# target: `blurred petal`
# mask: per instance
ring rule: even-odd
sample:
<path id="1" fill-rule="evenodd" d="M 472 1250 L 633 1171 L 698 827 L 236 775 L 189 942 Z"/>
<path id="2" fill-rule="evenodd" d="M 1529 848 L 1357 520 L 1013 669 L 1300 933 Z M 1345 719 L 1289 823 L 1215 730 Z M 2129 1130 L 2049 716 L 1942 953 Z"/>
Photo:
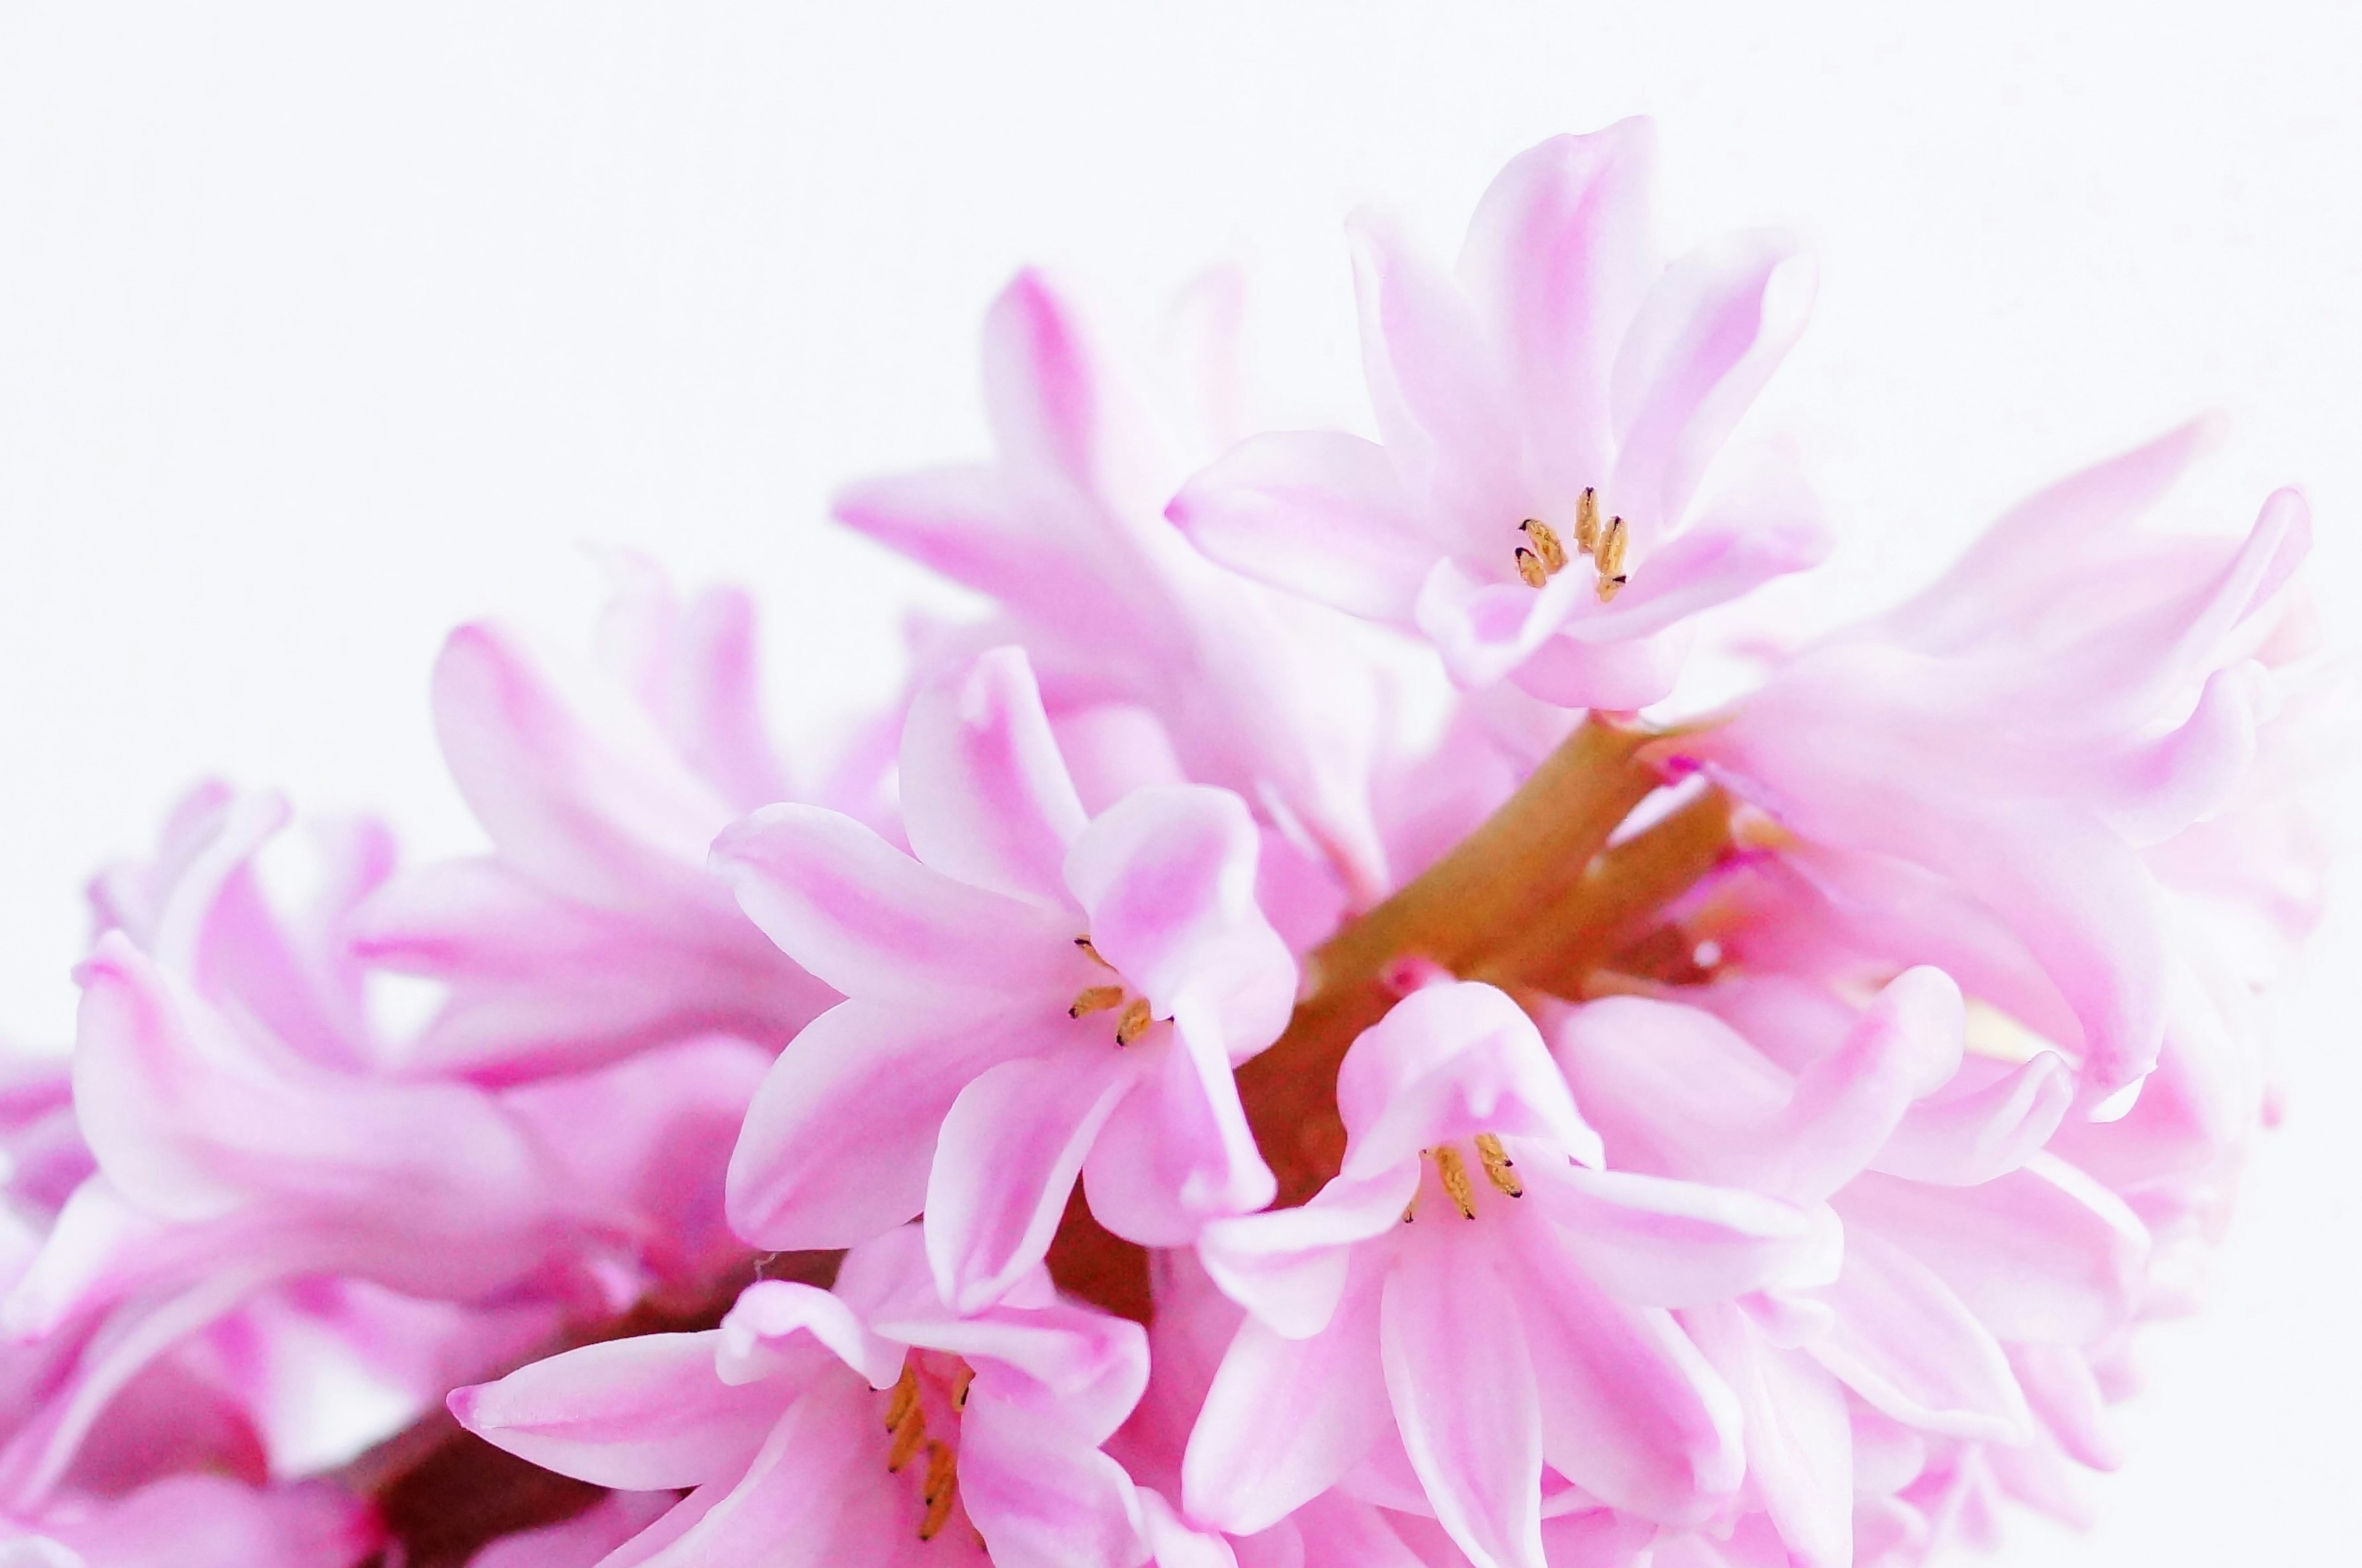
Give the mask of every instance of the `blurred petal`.
<path id="1" fill-rule="evenodd" d="M 1252 436 L 1189 480 L 1166 508 L 1166 515 L 1209 558 L 1256 580 L 1368 619 L 1402 623 L 1409 618 L 1421 581 L 1444 547 L 1408 515 L 1401 486 L 1385 448 L 1350 434 L 1287 431 Z"/>

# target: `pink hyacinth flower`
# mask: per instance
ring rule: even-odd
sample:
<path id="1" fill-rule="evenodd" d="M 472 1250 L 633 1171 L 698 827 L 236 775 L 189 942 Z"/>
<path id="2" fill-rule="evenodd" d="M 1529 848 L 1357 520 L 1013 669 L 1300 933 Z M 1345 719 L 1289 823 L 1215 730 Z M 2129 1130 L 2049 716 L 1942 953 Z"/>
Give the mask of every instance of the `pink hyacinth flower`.
<path id="1" fill-rule="evenodd" d="M 2276 702 L 2274 675 L 2257 657 L 2290 602 L 2284 591 L 2310 546 L 2307 506 L 2294 491 L 2272 496 L 2244 539 L 2145 535 L 2133 526 L 2182 471 L 2204 433 L 2194 425 L 2053 486 L 2006 513 L 1938 582 L 1892 613 L 1817 643 L 1789 660 L 1723 724 L 1692 733 L 1668 747 L 1669 759 L 1698 763 L 1799 839 L 1784 857 L 1849 920 L 1862 944 L 1904 962 L 1937 962 L 2078 1064 L 2082 1104 L 2092 1110 L 2140 1080 L 2158 1060 L 2178 980 L 2169 898 L 2142 856 L 2224 805 L 2247 772 Z"/>
<path id="2" fill-rule="evenodd" d="M 681 604 L 647 564 L 625 558 L 602 634 L 605 680 L 563 681 L 514 635 L 491 624 L 463 626 L 449 637 L 434 672 L 436 729 L 455 782 L 492 842 L 492 853 L 417 867 L 394 879 L 359 913 L 356 946 L 372 963 L 439 980 L 449 988 L 443 1009 L 409 1050 L 416 1066 L 499 1083 L 599 1065 L 652 1045 L 720 1031 L 775 1048 L 835 999 L 752 928 L 704 860 L 712 837 L 736 816 L 794 793 L 764 733 L 756 688 L 752 604 L 737 591 L 712 589 Z"/>
<path id="3" fill-rule="evenodd" d="M 1339 1075 L 1339 1102 L 1350 1136 L 1341 1172 L 1306 1207 L 1211 1223 L 1198 1248 L 1214 1278 L 1249 1310 L 1213 1384 L 1184 1463 L 1190 1514 L 1239 1534 L 1263 1530 L 1335 1485 L 1366 1499 L 1431 1513 L 1477 1568 L 1544 1568 L 1551 1537 L 1614 1528 L 1604 1508 L 1668 1522 L 1701 1521 L 1731 1504 L 1743 1475 L 1738 1400 L 1676 1321 L 1673 1311 L 1827 1279 L 1837 1265 L 1835 1224 L 1827 1215 L 1755 1193 L 1600 1168 L 1600 1147 L 1531 1021 L 1501 991 L 1462 982 L 1414 992 L 1352 1046 Z"/>
<path id="4" fill-rule="evenodd" d="M 2070 1101 L 2073 1074 L 2054 1053 L 2014 1062 L 1971 1054 L 1960 992 L 1939 970 L 1906 970 L 1864 1009 L 1784 976 L 1742 978 L 1698 993 L 1704 1007 L 1639 997 L 1610 997 L 1572 1010 L 1556 1028 L 1555 1053 L 1619 1166 L 1831 1207 L 1845 1225 L 1844 1264 L 1836 1279 L 1741 1306 L 1710 1303 L 1682 1314 L 1690 1332 L 1742 1400 L 1751 1493 L 1793 1562 L 1809 1568 L 1845 1568 L 1854 1561 L 1858 1507 L 1885 1513 L 1915 1472 L 1872 1485 L 1864 1477 L 1892 1471 L 1894 1455 L 1856 1459 L 1856 1432 L 1897 1430 L 1919 1447 L 1977 1444 L 2011 1454 L 2038 1447 L 2103 1459 L 2088 1353 L 2106 1349 L 2131 1321 L 2145 1287 L 2148 1231 L 2120 1197 L 2045 1150 Z"/>
<path id="5" fill-rule="evenodd" d="M 1087 821 L 1021 651 L 1003 648 L 926 690 L 911 705 L 901 750 L 901 798 L 913 858 L 846 817 L 811 806 L 773 806 L 727 832 L 714 850 L 750 915 L 794 958 L 849 998 L 813 1023 L 785 1051 L 756 1099 L 729 1170 L 731 1221 L 752 1242 L 780 1249 L 840 1247 L 872 1238 L 925 1209 L 927 1244 L 946 1297 L 965 1310 L 989 1304 L 1040 1262 L 1079 1173 L 1094 1214 L 1111 1231 L 1149 1245 L 1186 1245 L 1206 1218 L 1259 1209 L 1275 1192 L 1238 1101 L 1231 1066 L 1275 1040 L 1293 1008 L 1297 969 L 1253 900 L 1258 836 L 1238 798 L 1204 786 L 1145 787 Z"/>
<path id="6" fill-rule="evenodd" d="M 1149 406 L 1093 346 L 1076 310 L 1037 272 L 1024 271 L 996 298 L 985 322 L 984 376 L 997 461 L 933 469 L 866 481 L 840 493 L 834 510 L 845 524 L 997 601 L 1005 616 L 983 635 L 1026 647 L 1054 723 L 1088 724 L 1124 709 L 1151 716 L 1189 778 L 1235 790 L 1317 854 L 1359 901 L 1374 901 L 1389 885 L 1370 811 L 1367 782 L 1379 729 L 1373 677 L 1327 622 L 1334 617 L 1206 559 L 1162 515 L 1179 477 L 1237 436 L 1228 429 L 1198 451 L 1166 450 L 1187 440 L 1149 417 Z"/>
<path id="7" fill-rule="evenodd" d="M 1137 1401 L 1147 1375 L 1147 1348 L 1138 1325 L 1058 1298 L 1038 1268 L 1013 1286 L 1000 1305 L 967 1317 L 950 1312 L 935 1291 L 919 1233 L 907 1227 L 850 1251 L 833 1292 L 787 1281 L 759 1281 L 746 1289 L 718 1331 L 620 1340 L 568 1353 L 451 1397 L 452 1410 L 471 1431 L 546 1468 L 622 1489 L 693 1488 L 683 1501 L 605 1562 L 614 1568 L 736 1568 L 747 1562 L 795 1565 L 984 1563 L 1211 1568 L 1231 1561 L 1220 1543 L 1187 1529 L 1100 1449 Z"/>
<path id="8" fill-rule="evenodd" d="M 306 1484 L 257 1489 L 216 1475 L 182 1474 L 155 1482 L 121 1497 L 86 1500 L 58 1506 L 38 1520 L 17 1525 L 0 1515 L 0 1562 L 10 1568 L 354 1568 L 381 1547 L 382 1533 L 366 1504 L 326 1485 Z"/>
<path id="9" fill-rule="evenodd" d="M 1653 133 L 1638 119 L 1587 137 L 1556 137 L 1513 160 L 1484 196 L 1452 277 L 1416 256 L 1384 225 L 1359 220 L 1354 234 L 1364 362 L 1381 441 L 1329 432 L 1254 436 L 1187 484 L 1168 513 L 1208 554 L 1249 574 L 1364 617 L 1415 628 L 1432 641 L 1455 680 L 1474 688 L 1506 680 L 1564 706 L 1634 709 L 1667 695 L 1685 646 L 1685 618 L 1822 558 L 1827 543 L 1812 510 L 1787 490 L 1700 507 L 1696 496 L 1711 458 L 1800 331 L 1812 288 L 1805 266 L 1768 236 L 1738 235 L 1663 267 L 1652 248 L 1646 211 Z M 1592 513 L 1600 530 L 1591 558 L 1580 553 Z"/>

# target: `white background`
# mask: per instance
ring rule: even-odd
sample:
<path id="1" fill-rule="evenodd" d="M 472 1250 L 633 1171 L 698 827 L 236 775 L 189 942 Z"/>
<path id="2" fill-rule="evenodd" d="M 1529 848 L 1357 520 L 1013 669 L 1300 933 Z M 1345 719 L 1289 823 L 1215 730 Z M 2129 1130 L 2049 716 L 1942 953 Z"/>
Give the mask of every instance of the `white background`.
<path id="1" fill-rule="evenodd" d="M 1763 221 L 1797 227 L 1825 262 L 1817 321 L 1760 417 L 1798 438 L 1860 562 L 1831 591 L 1925 569 L 2007 498 L 2203 407 L 2227 409 L 2236 427 L 2196 495 L 2226 525 L 2287 479 L 2308 484 L 2322 525 L 2316 585 L 2346 628 L 2361 610 L 2362 25 L 2338 4 L 1803 7 L 1398 4 L 122 6 L 16 3 L 0 9 L 0 1033 L 38 1047 L 67 1037 L 83 878 L 98 859 L 137 850 L 174 793 L 205 770 L 287 787 L 307 806 L 381 808 L 419 853 L 463 846 L 469 831 L 434 756 L 423 681 L 447 626 L 491 611 L 572 633 L 596 599 L 582 540 L 637 544 L 691 579 L 743 577 L 766 599 L 783 710 L 811 720 L 884 688 L 913 575 L 820 520 L 833 484 L 874 469 L 978 451 L 974 327 L 988 294 L 1021 260 L 1044 259 L 1142 317 L 1208 261 L 1248 262 L 1277 415 L 1360 420 L 1340 218 L 1374 197 L 1403 209 L 1442 247 L 1501 160 L 1542 136 L 1644 111 L 1661 118 L 1668 238 Z M 2134 1565 L 2348 1561 L 2361 1439 L 2362 1101 L 2353 1010 L 2331 994 L 2361 955 L 2342 909 L 2290 1023 L 2289 1123 L 2262 1160 L 2211 1317 L 2159 1336 L 2132 1463 L 2100 1490 L 2104 1523 L 2081 1540 L 2020 1525 L 2007 1562 Z"/>

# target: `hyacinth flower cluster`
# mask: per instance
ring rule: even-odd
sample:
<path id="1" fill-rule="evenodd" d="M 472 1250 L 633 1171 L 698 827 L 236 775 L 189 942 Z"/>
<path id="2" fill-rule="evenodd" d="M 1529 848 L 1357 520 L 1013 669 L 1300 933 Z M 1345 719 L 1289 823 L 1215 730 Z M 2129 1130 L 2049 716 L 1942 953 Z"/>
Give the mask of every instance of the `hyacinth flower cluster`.
<path id="1" fill-rule="evenodd" d="M 1057 290 L 1028 272 L 992 304 L 984 340 L 991 458 L 854 485 L 840 520 L 988 599 L 990 616 L 915 637 L 906 696 L 839 740 L 777 745 L 763 714 L 752 602 L 623 557 L 588 670 L 487 624 L 453 634 L 431 685 L 440 744 L 489 847 L 474 858 L 404 867 L 381 826 L 297 819 L 278 797 L 206 785 L 173 812 L 151 856 L 102 874 L 71 1057 L 21 1056 L 0 1088 L 0 1563 L 53 1568 L 716 1568 L 995 1563 L 1009 1568 L 1893 1568 L 1995 1533 L 2013 1506 L 2076 1519 L 2117 1446 L 2143 1325 L 2189 1309 L 2270 1102 L 2271 1001 L 2323 906 L 2323 812 L 2345 721 L 2342 681 L 2303 597 L 2306 505 L 2285 490 L 2224 533 L 2156 525 L 2206 431 L 2195 425 L 2069 479 L 2014 507 L 1913 599 L 1863 622 L 1765 629 L 1727 608 L 1831 548 L 1809 494 L 1738 424 L 1804 326 L 1811 274 L 1779 238 L 1746 234 L 1668 260 L 1653 248 L 1646 125 L 1536 146 L 1494 181 L 1450 269 L 1374 220 L 1352 232 L 1374 436 L 1228 428 L 1237 398 L 1109 362 Z M 433 987 L 432 1017 L 400 1027 L 380 999 L 386 976 Z M 1737 696 L 1688 695 L 1705 658 L 1746 661 Z M 1194 360 L 1224 363 L 1220 309 Z"/>

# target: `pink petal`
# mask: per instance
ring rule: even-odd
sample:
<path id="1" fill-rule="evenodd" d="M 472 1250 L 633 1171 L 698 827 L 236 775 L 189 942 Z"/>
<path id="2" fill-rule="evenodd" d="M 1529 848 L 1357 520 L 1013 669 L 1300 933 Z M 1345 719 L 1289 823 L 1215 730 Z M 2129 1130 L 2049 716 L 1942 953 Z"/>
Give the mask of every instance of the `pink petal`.
<path id="1" fill-rule="evenodd" d="M 1478 205 L 1458 262 L 1458 274 L 1482 313 L 1524 417 L 1537 478 L 1550 492 L 1571 497 L 1605 476 L 1610 457 L 1606 392 L 1611 358 L 1639 305 L 1657 262 L 1649 232 L 1648 195 L 1654 160 L 1653 128 L 1645 119 L 1628 119 L 1590 136 L 1557 136 L 1518 156 L 1496 178 Z"/>
<path id="2" fill-rule="evenodd" d="M 1308 1204 L 1208 1223 L 1198 1240 L 1199 1259 L 1222 1292 L 1283 1336 L 1307 1339 L 1329 1326 L 1343 1298 L 1353 1264 L 1353 1243 L 1371 1241 L 1397 1229 L 1422 1176 L 1416 1161 L 1403 1161 L 1368 1179 L 1332 1178 Z"/>
<path id="3" fill-rule="evenodd" d="M 1089 349 L 1069 311 L 1039 272 L 1027 269 L 1011 281 L 988 311 L 984 337 L 986 405 L 1005 466 L 1052 474 L 1087 492 L 1102 488 L 1105 415 Z"/>
<path id="4" fill-rule="evenodd" d="M 2075 1462 L 2103 1472 L 2120 1468 L 2125 1457 L 2122 1445 L 2109 1428 L 2105 1397 L 2085 1352 L 2076 1347 L 2021 1342 L 2009 1348 L 2010 1364 L 2041 1422 Z"/>
<path id="5" fill-rule="evenodd" d="M 1835 541 L 1818 514 L 1809 510 L 1769 511 L 1759 502 L 1744 510 L 1708 513 L 1658 547 L 1630 570 L 1630 585 L 1613 601 L 1591 613 L 1569 617 L 1562 635 L 1581 644 L 1621 642 L 1654 635 L 1700 613 L 1736 600 L 1775 578 L 1816 567 L 1827 558 Z"/>
<path id="6" fill-rule="evenodd" d="M 913 701 L 905 724 L 900 771 L 904 825 L 916 856 L 929 867 L 971 886 L 1061 909 L 1068 902 L 1060 872 L 1068 846 L 1086 825 L 1083 809 L 1050 728 L 1030 665 L 1020 647 L 988 650 L 963 670 L 925 686 Z"/>
<path id="7" fill-rule="evenodd" d="M 1980 1185 L 2015 1168 L 2047 1145 L 2059 1126 L 2073 1097 L 2073 1070 L 2055 1053 L 2044 1051 L 1971 1093 L 1916 1105 L 1904 1116 L 1870 1168 L 1915 1181 L 1965 1187 Z"/>
<path id="8" fill-rule="evenodd" d="M 884 1001 L 852 1000 L 821 1016 L 782 1052 L 754 1098 L 728 1167 L 727 1207 L 732 1227 L 754 1243 L 780 1250 L 850 1246 L 883 1233 L 920 1212 L 941 1127 L 962 1089 L 981 1072 L 1037 1043 L 1018 1020 L 987 1019 Z"/>
<path id="9" fill-rule="evenodd" d="M 514 635 L 480 624 L 455 631 L 436 665 L 433 696 L 437 734 L 455 782 L 503 858 L 544 886 L 592 903 L 629 906 L 649 884 L 696 873 L 708 841 L 733 815 L 733 806 L 682 767 L 646 713 L 598 690 L 564 690 Z"/>
<path id="10" fill-rule="evenodd" d="M 453 1415 L 469 1430 L 535 1464 L 602 1485 L 641 1490 L 690 1486 L 733 1471 L 763 1444 L 794 1392 L 777 1384 L 727 1385 L 714 1374 L 720 1331 L 696 1333 L 646 1335 L 586 1346 L 526 1366 L 494 1383 L 458 1389 L 449 1397 Z"/>
<path id="11" fill-rule="evenodd" d="M 2026 1441 L 2031 1417 L 1999 1343 L 1932 1271 L 1868 1227 L 1857 1227 L 1849 1236 L 1844 1268 L 1838 1281 L 1817 1294 L 1838 1315 L 1828 1331 L 1808 1347 L 1811 1353 L 1871 1406 L 1916 1429 L 1966 1439 L 2009 1443 Z"/>
<path id="12" fill-rule="evenodd" d="M 1855 1490 L 1851 1433 L 1844 1390 L 1838 1381 L 1805 1356 L 1774 1348 L 1757 1336 L 1738 1311 L 1726 1305 L 1687 1315 L 1690 1330 L 1738 1395 L 1744 1419 L 1749 1476 L 1796 1568 L 1852 1568 Z"/>
<path id="13" fill-rule="evenodd" d="M 1057 1414 L 978 1396 L 971 1399 L 961 1426 L 959 1485 L 967 1511 L 998 1561 L 1076 1568 L 1139 1561 L 1142 1550 L 1131 1483 L 1122 1467 Z"/>
<path id="14" fill-rule="evenodd" d="M 1185 1005 L 1175 1028 L 1164 1039 L 1141 1043 L 1131 1049 L 1153 1054 L 1153 1062 L 1134 1091 L 1120 1101 L 1087 1160 L 1083 1179 L 1093 1214 L 1114 1233 L 1147 1246 L 1182 1246 L 1193 1243 L 1209 1218 L 1252 1213 L 1272 1201 L 1276 1187 L 1248 1127 L 1221 1033 L 1197 1021 L 1195 1005 Z"/>
<path id="15" fill-rule="evenodd" d="M 1384 1285 L 1381 1339 L 1385 1385 L 1407 1454 L 1439 1520 L 1477 1568 L 1545 1568 L 1539 1526 L 1543 1423 L 1515 1296 L 1495 1271 L 1490 1255 L 1449 1224 L 1429 1226 L 1415 1237 Z"/>
<path id="16" fill-rule="evenodd" d="M 1251 1319 L 1240 1327 L 1220 1368 L 1187 1446 L 1183 1473 L 1186 1507 L 1190 1516 L 1238 1536 L 1263 1531 L 1329 1488 L 1366 1454 L 1393 1419 L 1380 1370 L 1378 1281 L 1365 1277 L 1325 1329 L 1308 1339 L 1288 1340 Z"/>
<path id="17" fill-rule="evenodd" d="M 1452 280 L 1416 254 L 1385 225 L 1358 216 L 1351 226 L 1364 370 L 1385 451 L 1399 477 L 1409 510 L 1445 550 L 1478 547 L 1497 528 L 1505 564 L 1518 524 L 1529 512 L 1518 481 L 1520 445 L 1507 386 L 1474 314 Z"/>
<path id="18" fill-rule="evenodd" d="M 1043 583 L 1043 543 L 1018 517 L 1000 473 L 988 465 L 964 465 L 926 469 L 859 482 L 836 493 L 831 509 L 838 520 L 927 568 L 988 596 L 1026 605 L 1037 599 Z"/>
<path id="19" fill-rule="evenodd" d="M 881 1400 L 855 1377 L 842 1376 L 815 1387 L 790 1405 L 735 1483 L 663 1550 L 636 1561 L 635 1568 L 739 1568 L 756 1562 L 767 1568 L 835 1568 L 850 1563 L 902 1568 L 940 1557 L 966 1568 L 981 1568 L 986 1557 L 968 1538 L 957 1510 L 936 1543 L 945 1549 L 922 1559 L 916 1536 L 920 1516 L 919 1489 L 911 1476 L 887 1474 Z M 705 1501 L 703 1488 L 682 1507 L 695 1508 Z"/>
<path id="20" fill-rule="evenodd" d="M 1364 618 L 1391 622 L 1407 621 L 1421 581 L 1443 547 L 1407 513 L 1400 481 L 1385 448 L 1349 434 L 1286 431 L 1252 436 L 1189 480 L 1167 506 L 1165 514 L 1209 557 L 1249 577 Z"/>
<path id="21" fill-rule="evenodd" d="M 1706 466 L 1802 330 L 1814 289 L 1811 267 L 1774 237 L 1731 235 L 1672 263 L 1651 290 L 1617 355 L 1612 376 L 1612 402 L 1619 445 L 1615 474 L 1603 492 L 1633 525 L 1641 561 L 1681 519 Z"/>
<path id="22" fill-rule="evenodd" d="M 747 914 L 786 952 L 821 978 L 851 996 L 901 999 L 957 999 L 972 1006 L 981 997 L 1056 992 L 1078 972 L 1074 916 L 960 881 L 915 861 L 851 818 L 814 807 L 786 803 L 767 808 L 728 828 L 713 845 L 713 862 L 730 878 Z"/>
<path id="23" fill-rule="evenodd" d="M 1906 970 L 1883 988 L 1836 1049 L 1804 1069 L 1783 1121 L 1786 1154 L 1760 1185 L 1772 1194 L 1806 1205 L 1823 1200 L 1864 1167 L 1882 1151 L 1914 1105 L 1945 1087 L 1958 1071 L 1965 1048 L 1965 1010 L 1959 987 L 1944 971 L 1924 966 Z"/>
<path id="24" fill-rule="evenodd" d="M 904 1347 L 879 1335 L 864 1325 L 844 1300 L 830 1292 L 800 1282 L 759 1279 L 743 1290 L 717 1330 L 713 1363 L 716 1375 L 728 1385 L 746 1385 L 775 1375 L 798 1364 L 781 1343 L 802 1334 L 820 1344 L 879 1390 L 892 1386 L 905 1360 Z"/>
<path id="25" fill-rule="evenodd" d="M 1155 1017 L 1172 1017 L 1178 1007 L 1194 1002 L 1204 1021 L 1217 1028 L 1231 1060 L 1242 1060 L 1268 1045 L 1285 1027 L 1296 999 L 1297 975 L 1294 960 L 1254 901 L 1260 833 L 1242 800 L 1226 790 L 1178 784 L 1138 790 L 1092 822 L 1065 857 L 1065 879 L 1087 915 L 1092 944 L 1131 986 L 1146 995 Z"/>
<path id="26" fill-rule="evenodd" d="M 1356 1181 L 1369 1179 L 1440 1142 L 1467 1139 L 1482 1132 L 1532 1139 L 1564 1155 L 1595 1164 L 1601 1159 L 1598 1137 L 1581 1119 L 1564 1081 L 1531 1021 L 1507 995 L 1489 986 L 1464 982 L 1428 987 L 1404 999 L 1350 1048 L 1339 1069 L 1338 1103 L 1350 1137 L 1342 1175 Z"/>
<path id="27" fill-rule="evenodd" d="M 1560 1245 L 1616 1296 L 1636 1303 L 1670 1307 L 1695 1306 L 1775 1286 L 1816 1283 L 1833 1274 L 1840 1243 L 1833 1216 L 1754 1193 L 1622 1171 L 1606 1171 L 1520 1159 L 1529 1200 L 1554 1227 Z"/>
<path id="28" fill-rule="evenodd" d="M 1001 1297 L 1043 1259 L 1087 1154 L 1120 1099 L 1134 1090 L 1137 1075 L 1111 1043 L 1100 1062 L 1079 1061 L 1074 1054 L 1007 1061 L 984 1071 L 961 1090 L 944 1123 L 925 1196 L 927 1249 L 942 1296 L 963 1312 L 981 1309 Z"/>
<path id="29" fill-rule="evenodd" d="M 1736 1492 L 1742 1472 L 1739 1411 L 1734 1397 L 1666 1309 L 1629 1306 L 1613 1299 L 1562 1249 L 1539 1237 L 1536 1243 L 1505 1252 L 1540 1402 L 1545 1458 L 1560 1474 L 1608 1504 L 1654 1519 L 1683 1521 L 1701 1517 L 1716 1498 Z"/>
<path id="30" fill-rule="evenodd" d="M 754 600 L 735 587 L 709 587 L 681 604 L 661 569 L 646 557 L 618 550 L 606 562 L 613 591 L 599 623 L 598 642 L 602 663 L 633 688 L 644 711 L 659 725 L 683 764 L 733 807 L 743 812 L 787 799 L 790 792 L 787 771 L 771 745 L 764 717 Z"/>
<path id="31" fill-rule="evenodd" d="M 2050 1156 L 2039 1154 L 2022 1167 L 1975 1187 L 1938 1188 L 1870 1174 L 1856 1180 L 1835 1200 L 1850 1231 L 1871 1226 L 1930 1268 L 1999 1340 L 2085 1344 L 2125 1321 L 2136 1303 L 2150 1242 L 2146 1230 L 2123 1200 L 2087 1176 Z"/>

